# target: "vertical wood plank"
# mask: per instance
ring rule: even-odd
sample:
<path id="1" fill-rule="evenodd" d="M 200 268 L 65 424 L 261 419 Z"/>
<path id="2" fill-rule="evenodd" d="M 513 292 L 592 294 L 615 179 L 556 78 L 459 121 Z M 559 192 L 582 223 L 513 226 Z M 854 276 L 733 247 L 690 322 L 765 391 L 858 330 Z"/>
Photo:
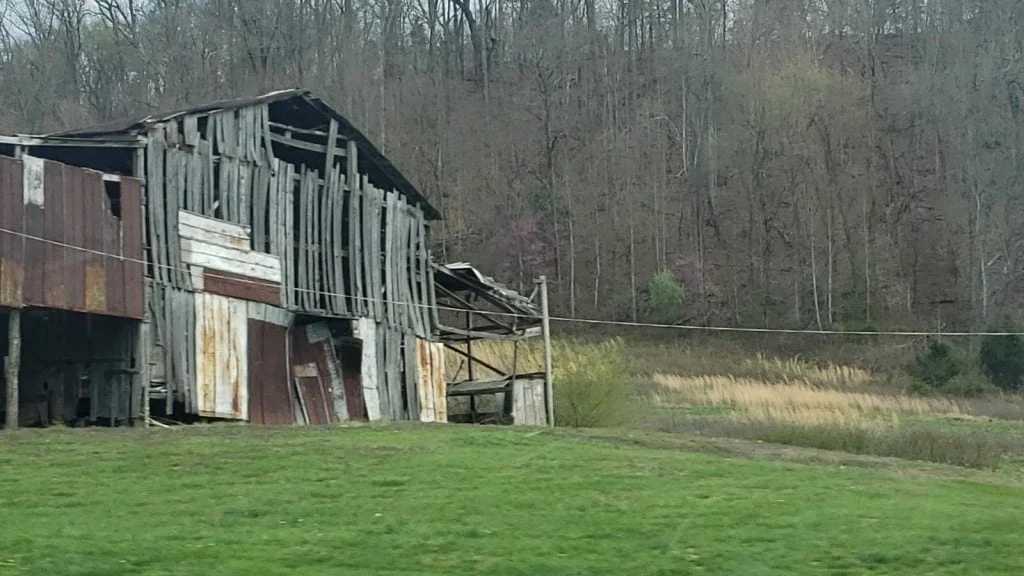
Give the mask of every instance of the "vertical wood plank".
<path id="1" fill-rule="evenodd" d="M 183 121 L 185 144 L 190 147 L 194 147 L 198 145 L 199 140 L 198 121 L 198 115 L 186 115 Z"/>
<path id="2" fill-rule="evenodd" d="M 240 162 L 238 173 L 238 223 L 244 226 L 249 226 L 251 222 L 252 175 L 252 165 L 247 162 Z"/>
<path id="3" fill-rule="evenodd" d="M 338 123 L 335 118 L 331 118 L 329 123 L 328 136 L 326 147 L 324 175 L 329 174 L 333 172 L 334 166 L 334 158 L 336 154 L 336 148 L 338 132 Z"/>
<path id="4" fill-rule="evenodd" d="M 288 295 L 287 300 L 288 307 L 297 307 L 298 303 L 297 294 L 295 290 L 297 282 L 296 271 L 295 240 L 294 236 L 295 226 L 294 218 L 296 205 L 295 194 L 294 174 L 295 170 L 294 165 L 286 162 L 285 176 L 282 183 L 285 193 L 285 201 L 282 206 L 285 224 L 283 228 L 284 237 L 283 256 L 287 265 L 287 272 L 285 280 Z"/>
<path id="5" fill-rule="evenodd" d="M 297 301 L 301 308 L 309 309 L 309 299 L 307 273 L 309 248 L 308 243 L 309 210 L 308 177 L 308 170 L 303 166 L 298 199 L 299 207 L 299 222 L 297 223 L 299 235 L 298 242 L 297 265 L 297 274 L 296 279 L 298 292 Z"/>
<path id="6" fill-rule="evenodd" d="M 419 312 L 422 318 L 424 329 L 424 338 L 428 338 L 434 333 L 430 318 L 431 308 L 431 303 L 429 294 L 433 292 L 433 287 L 429 282 L 429 248 L 427 243 L 425 223 L 422 210 L 416 209 L 417 236 L 418 240 L 417 251 L 417 256 L 419 260 L 419 272 L 418 279 L 420 295 L 419 300 L 421 306 Z"/>
<path id="7" fill-rule="evenodd" d="M 383 254 L 384 260 L 384 296 L 386 303 L 385 307 L 388 326 L 392 328 L 397 327 L 395 307 L 396 299 L 395 291 L 394 264 L 395 195 L 393 191 L 385 191 L 385 213 L 383 222 L 384 230 L 384 239 L 385 245 Z"/>
<path id="8" fill-rule="evenodd" d="M 377 324 L 370 318 L 358 318 L 355 323 L 355 334 L 362 342 L 361 350 L 360 373 L 362 380 L 362 390 L 368 421 L 379 421 L 382 416 L 379 390 L 380 374 L 378 370 L 377 329 Z"/>
<path id="9" fill-rule="evenodd" d="M 166 235 L 164 230 L 163 217 L 165 213 L 163 206 L 163 189 L 164 177 L 163 170 L 164 158 L 162 136 L 162 130 L 151 130 L 147 139 L 146 161 L 147 165 L 147 208 L 150 236 L 149 240 L 154 277 L 161 283 L 167 283 L 166 256 Z"/>
<path id="10" fill-rule="evenodd" d="M 263 146 L 267 159 L 268 165 L 275 166 L 275 173 L 277 164 L 273 151 L 271 137 L 270 122 L 269 105 L 264 104 L 261 105 L 262 115 L 261 113 Z"/>
<path id="11" fill-rule="evenodd" d="M 278 229 L 279 225 L 278 215 L 279 209 L 279 198 L 280 186 L 277 172 L 278 168 L 276 159 L 267 166 L 267 172 L 269 176 L 269 180 L 267 190 L 266 225 L 267 223 L 266 234 L 269 248 L 268 251 L 271 255 L 280 256 L 280 246 Z"/>
<path id="12" fill-rule="evenodd" d="M 309 189 L 310 193 L 310 229 L 311 233 L 310 242 L 311 250 L 309 254 L 310 278 L 310 284 L 312 300 L 312 309 L 318 311 L 322 309 L 322 299 L 321 268 L 323 247 L 322 242 L 321 217 L 321 188 L 317 181 L 320 175 L 314 170 Z"/>
<path id="13" fill-rule="evenodd" d="M 320 265 L 323 279 L 322 290 L 324 294 L 323 301 L 327 312 L 333 315 L 338 315 L 337 297 L 338 291 L 334 281 L 334 270 L 333 266 L 334 250 L 334 231 L 333 227 L 334 217 L 335 172 L 333 169 L 325 175 L 320 216 L 321 240 L 321 252 Z"/>
<path id="14" fill-rule="evenodd" d="M 339 314 L 346 316 L 353 312 L 349 302 L 349 296 L 352 292 L 352 281 L 347 276 L 348 271 L 346 251 L 350 259 L 353 245 L 348 243 L 349 238 L 347 226 L 348 222 L 346 201 L 351 198 L 351 194 L 346 194 L 344 178 L 340 170 L 335 170 L 334 185 L 334 243 L 334 279 L 338 295 L 336 299 Z"/>
<path id="15" fill-rule="evenodd" d="M 189 163 L 187 183 L 188 196 L 187 209 L 199 214 L 204 214 L 204 184 L 203 179 L 205 171 L 204 167 L 202 154 L 199 149 L 194 149 L 188 155 Z"/>
<path id="16" fill-rule="evenodd" d="M 361 288 L 359 278 L 360 274 L 358 269 L 359 261 L 358 235 L 359 219 L 357 210 L 359 200 L 356 189 L 350 184 L 350 180 L 343 178 L 340 186 L 344 195 L 344 205 L 345 211 L 344 216 L 346 227 L 346 255 L 347 271 L 346 276 L 349 305 L 354 316 L 360 315 L 362 309 L 359 300 L 361 296 Z"/>
<path id="17" fill-rule="evenodd" d="M 362 303 L 364 316 L 371 317 L 375 316 L 375 297 L 372 273 L 373 250 L 372 237 L 372 215 L 374 210 L 370 190 L 364 186 L 362 180 L 358 179 L 351 184 L 358 187 L 360 202 L 360 228 L 358 232 L 360 235 L 358 257 L 363 269 L 361 274 L 363 281 L 363 298 Z"/>
<path id="18" fill-rule="evenodd" d="M 166 209 L 164 216 L 166 223 L 166 248 L 168 255 L 167 264 L 169 268 L 169 279 L 171 284 L 177 287 L 182 285 L 182 279 L 179 274 L 181 266 L 180 255 L 180 245 L 178 237 L 178 216 L 180 195 L 178 187 L 179 183 L 180 164 L 178 160 L 178 151 L 173 148 L 168 148 L 165 153 L 166 165 L 165 191 Z"/>

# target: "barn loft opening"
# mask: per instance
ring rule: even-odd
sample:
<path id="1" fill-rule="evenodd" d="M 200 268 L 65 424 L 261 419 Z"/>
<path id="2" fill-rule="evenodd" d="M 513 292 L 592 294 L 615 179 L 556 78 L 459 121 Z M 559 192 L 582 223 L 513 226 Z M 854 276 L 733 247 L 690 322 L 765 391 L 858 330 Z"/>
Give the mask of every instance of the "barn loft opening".
<path id="1" fill-rule="evenodd" d="M 104 179 L 104 188 L 110 211 L 116 218 L 120 219 L 122 215 L 121 206 L 121 182 L 118 180 L 112 180 Z"/>

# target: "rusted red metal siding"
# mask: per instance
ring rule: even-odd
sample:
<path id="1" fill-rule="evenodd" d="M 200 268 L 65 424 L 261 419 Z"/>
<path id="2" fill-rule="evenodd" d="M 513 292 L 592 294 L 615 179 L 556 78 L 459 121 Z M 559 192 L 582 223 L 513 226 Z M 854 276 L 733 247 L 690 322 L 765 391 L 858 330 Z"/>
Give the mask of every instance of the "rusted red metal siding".
<path id="1" fill-rule="evenodd" d="M 0 306 L 11 307 L 19 307 L 23 306 L 22 291 L 24 280 L 24 239 L 20 236 L 24 231 L 24 203 L 22 191 L 23 170 L 21 163 L 11 158 L 0 156 Z"/>
<path id="2" fill-rule="evenodd" d="M 203 273 L 203 291 L 250 301 L 269 304 L 275 306 L 281 306 L 281 287 L 256 278 L 252 278 L 212 269 L 206 269 Z"/>
<path id="3" fill-rule="evenodd" d="M 310 425 L 326 425 L 337 421 L 330 386 L 330 371 L 327 358 L 323 346 L 325 342 L 310 342 L 306 327 L 299 327 L 292 330 L 291 339 L 291 354 L 292 376 L 298 380 L 297 384 L 302 394 Z"/>
<path id="4" fill-rule="evenodd" d="M 41 307 L 140 319 L 143 315 L 144 289 L 141 186 L 138 180 L 125 177 L 111 186 L 120 190 L 120 215 L 115 215 L 100 172 L 48 161 L 43 162 L 43 183 L 41 199 L 31 202 L 26 199 L 23 161 L 0 156 L 0 305 L 12 307 Z"/>
<path id="5" fill-rule="evenodd" d="M 294 424 L 294 413 L 289 389 L 290 381 L 286 362 L 288 331 L 285 327 L 251 318 L 248 322 L 249 336 L 248 340 L 249 346 L 248 356 L 249 362 L 248 380 L 249 390 L 249 419 L 254 424 L 283 426 Z"/>

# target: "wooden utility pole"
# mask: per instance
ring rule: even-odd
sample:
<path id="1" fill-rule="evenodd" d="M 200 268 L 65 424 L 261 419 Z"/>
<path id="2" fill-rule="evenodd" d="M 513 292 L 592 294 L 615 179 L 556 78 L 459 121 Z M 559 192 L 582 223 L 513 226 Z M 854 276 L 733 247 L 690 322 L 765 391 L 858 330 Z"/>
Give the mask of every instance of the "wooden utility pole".
<path id="1" fill-rule="evenodd" d="M 12 430 L 17 428 L 19 418 L 18 377 L 20 369 L 21 349 L 21 314 L 20 310 L 15 309 L 10 311 L 8 318 L 8 349 L 5 363 L 6 395 L 6 428 Z"/>
<path id="2" fill-rule="evenodd" d="M 542 320 L 542 329 L 545 351 L 545 399 L 547 414 L 548 425 L 553 427 L 555 422 L 554 417 L 553 379 L 552 360 L 552 352 L 549 309 L 548 298 L 548 289 L 546 276 L 540 276 L 538 281 L 540 292 L 540 297 Z"/>

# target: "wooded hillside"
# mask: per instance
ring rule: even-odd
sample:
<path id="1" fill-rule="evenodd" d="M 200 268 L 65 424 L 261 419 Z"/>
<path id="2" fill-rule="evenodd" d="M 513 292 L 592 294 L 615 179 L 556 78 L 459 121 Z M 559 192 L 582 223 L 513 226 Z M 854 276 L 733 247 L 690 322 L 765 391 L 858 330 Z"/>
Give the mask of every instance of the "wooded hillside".
<path id="1" fill-rule="evenodd" d="M 3 0 L 0 33 L 0 130 L 40 132 L 297 85 L 317 92 L 368 133 L 443 212 L 447 220 L 435 230 L 437 259 L 473 261 L 516 287 L 543 273 L 552 278 L 556 312 L 584 317 L 640 319 L 650 316 L 646 287 L 659 271 L 671 271 L 685 286 L 684 303 L 671 319 L 722 325 L 846 328 L 981 328 L 1023 313 L 1024 216 L 1021 101 L 1024 96 L 1024 3 L 1012 0 Z"/>

